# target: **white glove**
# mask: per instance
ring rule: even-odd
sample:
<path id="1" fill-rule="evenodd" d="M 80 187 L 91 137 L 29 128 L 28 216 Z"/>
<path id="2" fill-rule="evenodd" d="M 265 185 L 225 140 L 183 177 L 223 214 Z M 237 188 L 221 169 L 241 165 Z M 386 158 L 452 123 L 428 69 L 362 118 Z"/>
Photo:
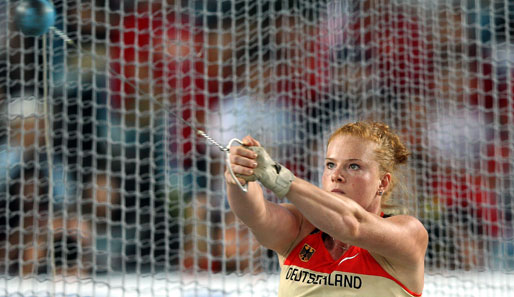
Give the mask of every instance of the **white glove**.
<path id="1" fill-rule="evenodd" d="M 258 164 L 257 168 L 254 168 L 254 174 L 250 176 L 243 176 L 237 175 L 247 181 L 253 181 L 257 180 L 261 182 L 261 184 L 276 194 L 279 198 L 283 198 L 289 191 L 291 184 L 295 178 L 294 174 L 290 170 L 271 159 L 271 158 L 263 147 L 251 146 L 247 148 L 258 154 L 256 161 Z"/>

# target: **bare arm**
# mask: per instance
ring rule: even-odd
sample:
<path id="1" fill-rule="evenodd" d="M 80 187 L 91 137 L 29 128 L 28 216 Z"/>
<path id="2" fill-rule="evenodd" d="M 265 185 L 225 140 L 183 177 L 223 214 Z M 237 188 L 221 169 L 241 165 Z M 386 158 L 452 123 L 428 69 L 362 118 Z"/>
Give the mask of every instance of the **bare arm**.
<path id="1" fill-rule="evenodd" d="M 287 194 L 288 199 L 295 205 L 286 208 L 266 201 L 259 186 L 252 183 L 249 193 L 245 195 L 234 186 L 227 177 L 228 186 L 233 188 L 229 191 L 229 199 L 232 208 L 238 217 L 249 226 L 262 244 L 279 252 L 287 249 L 297 236 L 302 218 L 309 223 L 340 241 L 363 248 L 373 253 L 384 257 L 394 265 L 418 270 L 422 267 L 428 239 L 428 234 L 422 224 L 412 216 L 397 216 L 385 219 L 367 211 L 357 203 L 346 196 L 325 191 L 299 178 L 294 179 L 290 184 Z M 242 147 L 236 147 L 231 157 L 234 171 L 244 175 L 252 175 L 255 167 L 253 152 Z M 260 180 L 266 187 L 274 188 L 273 178 Z M 260 145 L 250 137 L 248 145 Z M 264 166 L 277 166 L 271 163 Z"/>
<path id="2" fill-rule="evenodd" d="M 244 224 L 248 226 L 260 244 L 275 251 L 281 255 L 285 255 L 297 236 L 300 229 L 302 218 L 301 214 L 293 206 L 284 204 L 278 204 L 265 200 L 261 186 L 255 182 L 248 182 L 248 193 L 243 193 L 233 180 L 230 174 L 226 172 L 225 177 L 227 185 L 228 200 L 231 208 L 235 214 Z M 232 147 L 230 156 L 233 170 L 235 174 L 251 175 L 254 167 L 255 153 L 243 147 Z M 259 146 L 259 143 L 251 137 L 244 137 L 243 142 L 247 145 Z M 246 184 L 243 179 L 239 179 L 242 184 Z"/>
<path id="3" fill-rule="evenodd" d="M 350 198 L 325 191 L 303 180 L 297 178 L 292 184 L 287 197 L 312 224 L 340 241 L 360 247 L 385 257 L 393 263 L 404 266 L 417 265 L 422 265 L 428 241 L 428 234 L 422 224 L 412 216 L 396 216 L 386 219 L 368 212 Z"/>

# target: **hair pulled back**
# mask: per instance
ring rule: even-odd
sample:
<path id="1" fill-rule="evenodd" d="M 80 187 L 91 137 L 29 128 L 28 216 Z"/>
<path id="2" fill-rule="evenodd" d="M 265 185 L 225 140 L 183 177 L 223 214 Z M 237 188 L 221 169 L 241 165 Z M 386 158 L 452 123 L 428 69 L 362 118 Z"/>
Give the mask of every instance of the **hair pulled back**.
<path id="1" fill-rule="evenodd" d="M 365 140 L 368 140 L 376 144 L 375 155 L 375 159 L 379 164 L 380 175 L 383 175 L 387 173 L 391 173 L 391 184 L 388 190 L 383 197 L 383 204 L 387 201 L 395 185 L 398 181 L 396 179 L 396 172 L 399 165 L 406 164 L 410 154 L 408 150 L 397 134 L 391 130 L 387 124 L 381 122 L 367 121 L 359 121 L 346 124 L 341 127 L 332 133 L 328 141 L 329 145 L 333 139 L 339 136 L 347 135 L 359 137 Z"/>

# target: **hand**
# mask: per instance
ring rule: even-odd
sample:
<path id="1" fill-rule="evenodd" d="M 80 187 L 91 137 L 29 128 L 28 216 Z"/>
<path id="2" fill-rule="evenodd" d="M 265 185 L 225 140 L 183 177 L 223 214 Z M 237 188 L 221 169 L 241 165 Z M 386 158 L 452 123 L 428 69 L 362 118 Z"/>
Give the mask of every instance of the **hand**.
<path id="1" fill-rule="evenodd" d="M 257 180 L 257 178 L 253 175 L 254 173 L 253 169 L 257 167 L 257 154 L 248 147 L 260 147 L 260 143 L 256 140 L 250 136 L 246 136 L 242 141 L 244 146 L 238 146 L 230 147 L 230 152 L 229 156 L 232 169 L 238 180 L 241 185 L 244 185 L 248 182 Z M 228 184 L 236 184 L 230 173 L 227 168 L 225 172 L 225 178 Z"/>
<path id="2" fill-rule="evenodd" d="M 248 136 L 243 139 L 243 144 L 247 147 L 240 147 L 232 149 L 231 150 L 230 160 L 233 165 L 232 169 L 242 184 L 244 184 L 242 180 L 246 182 L 258 180 L 260 181 L 262 185 L 274 192 L 279 198 L 283 198 L 289 191 L 290 186 L 295 177 L 288 169 L 273 160 L 257 141 L 249 136 Z M 236 156 L 233 157 L 232 151 Z"/>

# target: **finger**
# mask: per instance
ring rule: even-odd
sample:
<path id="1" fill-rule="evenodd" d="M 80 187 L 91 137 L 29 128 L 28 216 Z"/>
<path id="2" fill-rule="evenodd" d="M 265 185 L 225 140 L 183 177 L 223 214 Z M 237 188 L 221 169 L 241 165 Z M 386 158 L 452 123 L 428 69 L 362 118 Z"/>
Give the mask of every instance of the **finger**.
<path id="1" fill-rule="evenodd" d="M 258 165 L 258 164 L 255 159 L 246 157 L 239 155 L 235 155 L 231 154 L 230 157 L 230 163 L 233 165 L 237 165 L 253 169 L 254 167 L 255 169 Z"/>
<path id="2" fill-rule="evenodd" d="M 225 178 L 228 183 L 232 184 L 236 184 L 236 183 L 232 176 L 228 170 L 226 170 L 225 174 Z M 236 176 L 236 178 L 239 182 L 243 186 L 248 182 L 244 179 Z"/>
<path id="3" fill-rule="evenodd" d="M 237 179 L 242 186 L 243 186 L 247 183 L 246 180 L 239 178 L 237 178 Z"/>
<path id="4" fill-rule="evenodd" d="M 259 142 L 251 136 L 249 135 L 248 135 L 244 137 L 242 143 L 246 146 L 261 146 Z"/>
<path id="5" fill-rule="evenodd" d="M 236 174 L 249 176 L 254 174 L 254 170 L 252 168 L 245 166 L 238 165 L 233 164 L 232 167 L 232 171 Z"/>
<path id="6" fill-rule="evenodd" d="M 245 147 L 239 146 L 235 146 L 237 147 L 231 147 L 230 150 L 230 155 L 233 156 L 239 156 L 250 159 L 254 159 L 257 158 L 257 154 L 251 150 Z M 234 159 L 233 161 L 231 158 L 231 162 L 236 162 L 238 161 Z"/>

